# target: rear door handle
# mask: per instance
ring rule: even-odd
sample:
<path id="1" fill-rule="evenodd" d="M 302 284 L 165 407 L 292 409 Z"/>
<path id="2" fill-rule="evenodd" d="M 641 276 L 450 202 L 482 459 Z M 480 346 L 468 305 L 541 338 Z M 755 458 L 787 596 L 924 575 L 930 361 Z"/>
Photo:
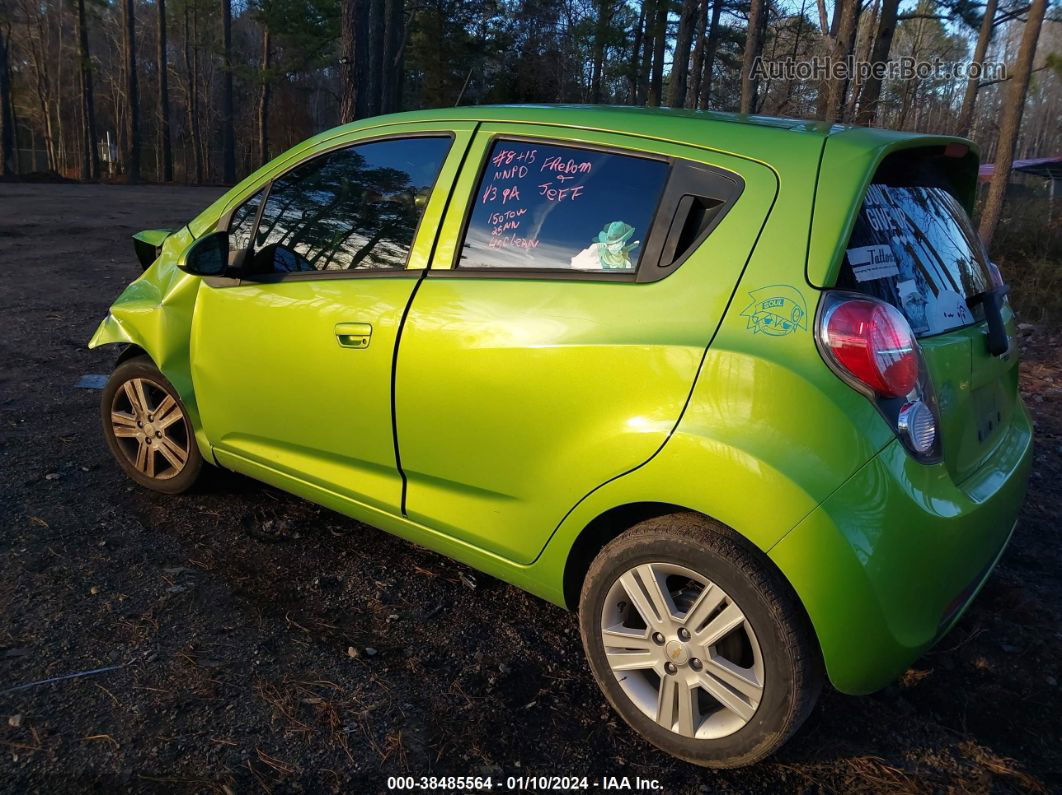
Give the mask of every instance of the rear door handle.
<path id="1" fill-rule="evenodd" d="M 372 328 L 371 324 L 349 322 L 351 323 L 338 323 L 335 327 L 335 335 L 340 346 L 351 348 L 366 348 L 369 344 L 372 332 Z"/>

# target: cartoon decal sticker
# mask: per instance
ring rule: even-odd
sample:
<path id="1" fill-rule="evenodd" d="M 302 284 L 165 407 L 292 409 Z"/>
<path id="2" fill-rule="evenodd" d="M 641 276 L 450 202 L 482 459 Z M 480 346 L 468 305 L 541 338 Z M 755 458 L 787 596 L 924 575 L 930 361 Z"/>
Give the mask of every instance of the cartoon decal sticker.
<path id="1" fill-rule="evenodd" d="M 807 330 L 807 314 L 804 299 L 800 291 L 790 285 L 774 285 L 751 291 L 749 294 L 753 300 L 740 314 L 748 319 L 747 329 L 755 333 L 762 333 L 772 336 L 786 336 L 798 330 Z"/>
<path id="2" fill-rule="evenodd" d="M 571 259 L 571 268 L 582 270 L 630 270 L 635 267 L 630 255 L 640 244 L 639 240 L 628 242 L 635 232 L 635 228 L 622 221 L 614 221 L 605 225 L 588 247 Z"/>
<path id="3" fill-rule="evenodd" d="M 927 316 L 928 302 L 914 279 L 908 279 L 896 282 L 896 286 L 903 312 L 907 318 L 912 329 L 916 333 L 926 333 L 930 330 Z"/>

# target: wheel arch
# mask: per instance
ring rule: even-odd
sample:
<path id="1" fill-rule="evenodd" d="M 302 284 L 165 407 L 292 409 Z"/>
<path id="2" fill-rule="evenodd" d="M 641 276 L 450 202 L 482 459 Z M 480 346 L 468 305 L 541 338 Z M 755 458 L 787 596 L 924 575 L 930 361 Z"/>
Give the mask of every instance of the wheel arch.
<path id="1" fill-rule="evenodd" d="M 615 506 L 598 515 L 585 526 L 575 539 L 569 550 L 563 571 L 563 591 L 565 606 L 570 610 L 577 610 L 584 579 L 593 560 L 608 543 L 632 527 L 645 520 L 675 513 L 691 514 L 697 516 L 710 528 L 725 535 L 746 549 L 776 574 L 789 590 L 817 652 L 822 656 L 822 645 L 815 626 L 799 593 L 785 572 L 766 552 L 737 530 L 702 512 L 672 503 L 656 502 L 638 502 Z"/>
<path id="2" fill-rule="evenodd" d="M 119 354 L 115 362 L 116 367 L 133 358 L 140 356 L 145 356 L 149 359 L 157 366 L 157 364 L 147 351 L 135 343 L 129 343 L 121 346 Z"/>
<path id="3" fill-rule="evenodd" d="M 583 581 L 591 563 L 605 545 L 631 527 L 645 520 L 677 512 L 689 512 L 685 507 L 663 502 L 639 502 L 615 506 L 607 510 L 590 521 L 579 533 L 570 547 L 565 563 L 563 577 L 564 604 L 571 610 L 577 609 Z"/>
<path id="4" fill-rule="evenodd" d="M 181 399 L 193 428 L 197 444 L 205 460 L 213 462 L 212 448 L 203 431 L 195 393 L 190 374 L 187 336 L 178 335 L 172 336 L 152 332 L 152 328 L 142 315 L 135 314 L 126 318 L 116 305 L 101 324 L 88 344 L 91 349 L 114 346 L 119 346 L 119 352 L 114 364 L 115 368 L 138 356 L 146 356 L 173 385 Z M 150 316 L 159 312 L 160 307 L 152 307 L 152 311 L 144 314 Z"/>

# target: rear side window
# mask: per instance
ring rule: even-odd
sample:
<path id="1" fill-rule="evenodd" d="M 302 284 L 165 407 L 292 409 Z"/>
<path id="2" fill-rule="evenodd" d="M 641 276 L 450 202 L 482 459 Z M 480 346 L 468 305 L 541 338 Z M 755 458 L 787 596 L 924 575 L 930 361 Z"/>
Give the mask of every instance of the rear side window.
<path id="1" fill-rule="evenodd" d="M 978 301 L 971 310 L 968 300 L 992 288 L 984 249 L 964 209 L 947 190 L 937 187 L 901 187 L 871 184 L 849 242 L 838 286 L 876 297 L 893 305 L 903 313 L 917 336 L 937 335 L 983 320 L 983 308 Z"/>
<path id="2" fill-rule="evenodd" d="M 559 145 L 500 140 L 493 144 L 477 192 L 457 267 L 633 273 L 637 268 L 669 170 L 667 161 Z"/>

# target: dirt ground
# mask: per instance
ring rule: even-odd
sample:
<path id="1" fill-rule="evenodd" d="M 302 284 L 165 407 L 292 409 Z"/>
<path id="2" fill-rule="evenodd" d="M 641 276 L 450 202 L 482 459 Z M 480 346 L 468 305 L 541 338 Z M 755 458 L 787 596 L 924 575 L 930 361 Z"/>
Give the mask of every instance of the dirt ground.
<path id="1" fill-rule="evenodd" d="M 389 774 L 638 776 L 659 780 L 664 791 L 1062 791 L 1062 623 L 1062 553 L 1057 518 L 1062 512 L 1062 363 L 1057 338 L 1038 328 L 1024 337 L 1023 389 L 1039 429 L 1036 468 L 1020 526 L 1000 566 L 960 625 L 895 684 L 871 697 L 852 698 L 828 690 L 803 730 L 775 757 L 750 769 L 715 773 L 669 759 L 640 740 L 609 710 L 583 662 L 575 616 L 424 550 L 242 477 L 224 474 L 199 493 L 170 499 L 133 486 L 110 460 L 98 429 L 98 391 L 73 386 L 86 373 L 109 373 L 116 353 L 84 347 L 108 305 L 138 270 L 128 235 L 143 227 L 179 225 L 213 200 L 218 189 L 4 184 L 0 186 L 0 755 L 0 789 L 8 791 L 383 791 Z M 26 684 L 97 669 L 106 670 L 39 685 Z"/>

